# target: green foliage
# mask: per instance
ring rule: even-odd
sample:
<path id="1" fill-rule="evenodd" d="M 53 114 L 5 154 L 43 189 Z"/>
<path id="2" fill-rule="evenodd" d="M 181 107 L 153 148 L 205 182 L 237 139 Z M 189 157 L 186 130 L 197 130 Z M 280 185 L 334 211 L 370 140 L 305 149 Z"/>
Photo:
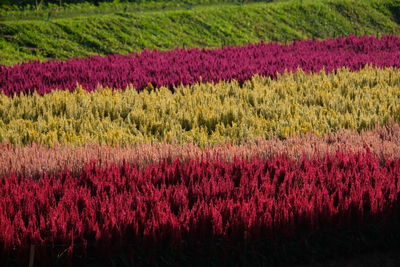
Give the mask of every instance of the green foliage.
<path id="1" fill-rule="evenodd" d="M 171 143 L 193 143 L 202 146 L 222 143 L 227 141 L 240 142 L 278 136 L 283 139 L 295 134 L 313 133 L 319 135 L 337 131 L 343 128 L 360 131 L 377 125 L 400 120 L 400 109 L 398 104 L 400 100 L 400 70 L 367 68 L 359 72 L 352 72 L 345 69 L 329 74 L 322 73 L 309 75 L 302 72 L 284 75 L 275 80 L 255 76 L 241 87 L 237 82 L 222 82 L 215 84 L 204 83 L 186 87 L 178 87 L 173 94 L 166 88 L 138 92 L 132 88 L 124 91 L 100 90 L 90 93 L 81 89 L 71 93 L 67 91 L 58 91 L 42 96 L 36 94 L 32 96 L 0 97 L 0 140 L 22 145 L 37 143 L 49 145 L 60 144 L 98 144 L 123 145 L 166 142 Z"/>
<path id="2" fill-rule="evenodd" d="M 6 10 L 41 10 L 56 6 L 61 8 L 74 6 L 76 7 L 80 5 L 90 6 L 111 5 L 118 6 L 119 3 L 125 3 L 129 4 L 131 3 L 140 5 L 155 4 L 166 4 L 171 3 L 183 5 L 213 4 L 216 3 L 236 3 L 240 4 L 243 3 L 252 2 L 273 1 L 271 0 L 0 0 L 0 7 Z"/>
<path id="3" fill-rule="evenodd" d="M 150 1 L 146 0 L 138 1 L 121 1 L 117 0 L 109 1 L 100 1 L 96 3 L 93 1 L 83 1 L 77 2 L 65 0 L 56 0 L 52 1 L 40 0 L 27 0 L 26 4 L 20 1 L 20 5 L 10 4 L 14 0 L 0 0 L 0 20 L 6 21 L 13 20 L 39 19 L 68 18 L 86 15 L 102 14 L 135 12 L 161 10 L 182 9 L 191 9 L 197 6 L 203 6 L 219 4 L 219 5 L 228 4 L 236 4 L 241 5 L 245 3 L 258 2 L 286 1 L 288 0 L 160 0 Z"/>
<path id="4" fill-rule="evenodd" d="M 141 51 L 145 48 L 154 49 L 172 49 L 178 47 L 218 47 L 226 45 L 240 45 L 265 41 L 274 41 L 287 42 L 300 39 L 313 38 L 323 38 L 355 34 L 359 35 L 370 34 L 374 35 L 389 34 L 396 34 L 400 32 L 398 13 L 400 9 L 400 0 L 367 0 L 363 1 L 347 0 L 304 0 L 301 6 L 297 0 L 273 3 L 255 3 L 243 5 L 202 6 L 194 7 L 190 10 L 183 9 L 177 10 L 137 12 L 117 12 L 112 14 L 83 16 L 67 18 L 47 18 L 40 20 L 24 20 L 0 22 L 0 64 L 13 64 L 32 59 L 63 59 L 101 54 L 118 53 L 127 53 Z"/>

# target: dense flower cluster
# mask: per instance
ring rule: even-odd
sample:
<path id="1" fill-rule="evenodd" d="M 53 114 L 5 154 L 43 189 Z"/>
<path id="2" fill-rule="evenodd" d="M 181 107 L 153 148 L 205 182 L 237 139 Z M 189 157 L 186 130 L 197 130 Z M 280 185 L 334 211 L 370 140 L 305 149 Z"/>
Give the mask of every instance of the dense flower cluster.
<path id="1" fill-rule="evenodd" d="M 0 250 L 9 249 L 14 246 L 25 247 L 32 243 L 51 245 L 62 243 L 96 243 L 109 244 L 114 243 L 158 244 L 164 242 L 179 244 L 184 241 L 198 241 L 219 238 L 226 240 L 243 240 L 245 230 L 248 240 L 260 239 L 273 241 L 279 235 L 290 236 L 300 231 L 312 231 L 332 226 L 338 227 L 355 226 L 379 215 L 385 221 L 398 211 L 400 187 L 400 159 L 382 160 L 368 153 L 339 153 L 297 161 L 281 156 L 263 160 L 255 158 L 250 161 L 236 159 L 232 162 L 196 159 L 186 162 L 165 160 L 142 169 L 125 163 L 100 167 L 92 163 L 86 165 L 78 175 L 73 175 L 67 170 L 51 175 L 45 174 L 38 180 L 10 175 L 0 180 Z"/>
<path id="2" fill-rule="evenodd" d="M 381 39 L 367 36 L 361 37 L 347 37 L 320 41 L 298 41 L 288 45 L 282 45 L 274 43 L 251 44 L 243 47 L 227 47 L 213 50 L 197 49 L 179 49 L 165 52 L 155 51 L 145 51 L 139 54 L 121 55 L 113 55 L 105 57 L 93 57 L 85 59 L 72 59 L 65 62 L 56 61 L 43 63 L 37 62 L 25 63 L 11 67 L 0 66 L 0 91 L 7 95 L 11 95 L 36 91 L 40 94 L 44 94 L 54 90 L 75 90 L 78 83 L 90 91 L 94 90 L 100 85 L 115 88 L 124 88 L 129 85 L 133 85 L 136 89 L 142 89 L 150 84 L 155 87 L 165 86 L 170 87 L 182 84 L 186 85 L 201 81 L 237 80 L 241 83 L 256 74 L 275 77 L 277 73 L 282 73 L 286 70 L 294 71 L 300 68 L 307 72 L 316 72 L 324 68 L 328 71 L 332 71 L 338 68 L 347 67 L 352 70 L 357 70 L 368 64 L 380 67 L 391 66 L 400 67 L 400 38 L 395 36 L 386 36 Z"/>

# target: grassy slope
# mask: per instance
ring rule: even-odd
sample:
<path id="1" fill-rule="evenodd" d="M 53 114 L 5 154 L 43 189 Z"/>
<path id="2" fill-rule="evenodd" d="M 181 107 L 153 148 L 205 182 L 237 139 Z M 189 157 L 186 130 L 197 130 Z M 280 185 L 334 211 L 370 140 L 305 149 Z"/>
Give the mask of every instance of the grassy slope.
<path id="1" fill-rule="evenodd" d="M 304 0 L 301 8 L 298 1 L 292 1 L 272 3 L 257 3 L 245 5 L 225 5 L 198 7 L 188 10 L 153 11 L 138 13 L 120 13 L 72 18 L 54 19 L 49 21 L 41 20 L 0 21 L 0 64 L 13 64 L 32 59 L 43 60 L 53 58 L 65 59 L 75 57 L 83 57 L 96 54 L 125 53 L 140 51 L 146 48 L 170 49 L 177 47 L 217 47 L 227 45 L 239 45 L 251 42 L 268 41 L 278 41 L 285 42 L 298 39 L 313 38 L 324 38 L 352 34 L 400 34 L 400 0 L 368 0 L 364 1 L 348 0 Z"/>
<path id="2" fill-rule="evenodd" d="M 44 5 L 39 5 L 38 10 L 34 6 L 14 7 L 2 8 L 0 5 L 0 21 L 11 21 L 31 19 L 41 19 L 45 20 L 49 18 L 69 18 L 87 15 L 106 14 L 110 14 L 118 12 L 138 12 L 156 10 L 187 9 L 191 9 L 197 6 L 203 6 L 221 4 L 239 4 L 255 2 L 291 1 L 289 0 L 156 0 L 141 0 L 141 2 L 100 2 L 97 6 L 93 3 L 86 2 L 74 4 L 69 4 L 64 2 L 64 5 L 60 6 L 56 4 Z"/>

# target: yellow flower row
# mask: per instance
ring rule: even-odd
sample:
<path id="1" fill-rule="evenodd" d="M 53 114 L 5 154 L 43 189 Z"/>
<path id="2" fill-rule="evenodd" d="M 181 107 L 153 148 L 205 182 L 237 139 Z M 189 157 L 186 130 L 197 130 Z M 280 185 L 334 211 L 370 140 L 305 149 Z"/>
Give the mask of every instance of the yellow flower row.
<path id="1" fill-rule="evenodd" d="M 320 135 L 344 128 L 354 129 L 358 131 L 391 121 L 400 121 L 400 70 L 390 68 L 382 70 L 368 67 L 358 72 L 352 72 L 346 69 L 339 70 L 335 73 L 306 74 L 301 71 L 293 74 L 286 74 L 274 79 L 256 76 L 242 85 L 236 82 L 202 83 L 186 87 L 178 87 L 173 94 L 166 88 L 137 92 L 133 87 L 126 90 L 101 89 L 90 93 L 79 88 L 74 92 L 58 91 L 42 96 L 37 95 L 12 97 L 0 95 L 0 141 L 6 141 L 16 144 L 42 143 L 47 145 L 62 144 L 82 145 L 87 143 L 117 145 L 166 142 L 171 143 L 194 143 L 201 146 L 229 141 L 238 142 L 275 136 L 286 138 L 291 135 L 310 132 Z"/>

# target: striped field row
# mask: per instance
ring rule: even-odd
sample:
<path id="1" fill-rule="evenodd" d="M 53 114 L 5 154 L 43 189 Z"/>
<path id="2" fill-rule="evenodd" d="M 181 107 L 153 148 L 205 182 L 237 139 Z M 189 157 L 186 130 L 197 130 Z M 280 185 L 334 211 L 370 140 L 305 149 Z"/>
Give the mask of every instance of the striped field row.
<path id="1" fill-rule="evenodd" d="M 341 69 L 333 73 L 306 74 L 302 71 L 292 74 L 286 74 L 274 79 L 256 76 L 241 85 L 237 82 L 199 83 L 189 86 L 180 86 L 173 93 L 167 88 L 139 92 L 135 89 L 119 90 L 104 89 L 91 92 L 79 89 L 73 92 L 57 91 L 42 96 L 38 95 L 9 97 L 5 95 L 0 96 L 0 142 L 8 142 L 15 145 L 26 145 L 34 143 L 50 146 L 67 144 L 74 145 L 95 144 L 115 146 L 126 146 L 136 144 L 151 144 L 163 142 L 177 144 L 193 143 L 202 147 L 226 142 L 237 143 L 259 139 L 270 139 L 276 136 L 283 139 L 296 134 L 314 133 L 318 136 L 344 129 L 360 131 L 400 120 L 400 70 L 391 68 L 381 69 L 367 67 L 356 73 L 346 69 Z"/>
<path id="2" fill-rule="evenodd" d="M 142 167 L 152 164 L 156 164 L 165 159 L 172 161 L 178 158 L 182 160 L 199 159 L 205 159 L 231 161 L 235 158 L 250 160 L 255 157 L 262 158 L 268 158 L 283 154 L 294 159 L 300 159 L 304 157 L 316 158 L 328 154 L 333 154 L 338 151 L 354 153 L 368 151 L 381 159 L 394 158 L 400 158 L 400 124 L 390 124 L 384 127 L 377 127 L 372 130 L 364 131 L 360 133 L 350 130 L 341 130 L 336 133 L 318 137 L 314 135 L 292 136 L 285 140 L 280 140 L 276 138 L 269 140 L 262 139 L 238 145 L 227 143 L 201 148 L 193 144 L 175 145 L 166 143 L 150 145 L 146 144 L 126 147 L 115 147 L 102 145 L 66 146 L 58 146 L 51 148 L 41 145 L 34 144 L 29 146 L 13 146 L 8 143 L 0 143 L 0 176 L 6 176 L 12 173 L 27 177 L 39 177 L 45 173 L 50 174 L 55 174 L 64 169 L 68 170 L 72 173 L 79 173 L 85 164 L 92 161 L 96 162 L 100 167 L 109 164 L 121 164 L 125 162 L 131 165 Z"/>

